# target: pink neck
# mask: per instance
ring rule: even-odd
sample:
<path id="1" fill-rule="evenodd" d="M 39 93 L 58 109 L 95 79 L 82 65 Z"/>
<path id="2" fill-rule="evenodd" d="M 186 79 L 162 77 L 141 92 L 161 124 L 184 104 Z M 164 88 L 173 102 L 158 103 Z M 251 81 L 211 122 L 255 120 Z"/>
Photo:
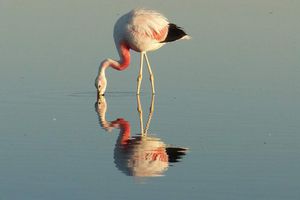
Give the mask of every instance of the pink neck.
<path id="1" fill-rule="evenodd" d="M 119 142 L 117 143 L 121 145 L 125 145 L 127 144 L 129 139 L 130 139 L 131 130 L 130 127 L 130 123 L 122 118 L 118 118 L 117 120 L 111 122 L 112 125 L 114 125 L 118 124 L 120 128 L 120 134 L 117 142 Z"/>
<path id="2" fill-rule="evenodd" d="M 130 62 L 130 49 L 126 43 L 122 41 L 118 47 L 117 46 L 120 57 L 120 61 L 116 61 L 111 59 L 107 59 L 104 61 L 103 61 L 101 65 L 103 69 L 106 69 L 107 67 L 111 67 L 115 69 L 120 71 L 124 70 L 129 66 Z"/>

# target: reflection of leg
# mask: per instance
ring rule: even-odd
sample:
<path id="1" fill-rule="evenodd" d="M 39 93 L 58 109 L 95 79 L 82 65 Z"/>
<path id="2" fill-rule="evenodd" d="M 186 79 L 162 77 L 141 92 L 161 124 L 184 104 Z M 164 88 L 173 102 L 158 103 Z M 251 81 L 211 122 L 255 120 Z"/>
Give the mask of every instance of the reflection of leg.
<path id="1" fill-rule="evenodd" d="M 140 63 L 140 69 L 139 74 L 137 78 L 137 92 L 135 93 L 140 94 L 140 88 L 142 79 L 142 75 L 143 69 L 142 70 L 143 66 L 143 58 L 144 52 L 141 52 Z"/>
<path id="2" fill-rule="evenodd" d="M 143 113 L 140 99 L 140 95 L 137 95 L 137 109 L 139 113 L 140 123 L 140 132 L 143 136 L 144 133 L 143 122 Z"/>
<path id="3" fill-rule="evenodd" d="M 145 128 L 145 132 L 147 135 L 148 131 L 150 124 L 153 114 L 154 110 L 154 99 L 155 95 L 152 95 L 151 103 L 149 113 L 148 120 Z"/>
<path id="4" fill-rule="evenodd" d="M 150 80 L 152 89 L 152 94 L 155 94 L 154 79 L 154 75 L 153 75 L 151 67 L 147 56 L 146 53 L 144 55 L 146 60 L 150 76 Z"/>

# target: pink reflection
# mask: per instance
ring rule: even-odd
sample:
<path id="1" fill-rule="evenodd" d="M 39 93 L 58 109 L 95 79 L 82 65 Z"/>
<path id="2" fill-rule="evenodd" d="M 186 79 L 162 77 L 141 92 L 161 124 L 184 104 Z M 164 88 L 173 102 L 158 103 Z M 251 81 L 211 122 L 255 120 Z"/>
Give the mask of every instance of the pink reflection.
<path id="1" fill-rule="evenodd" d="M 98 100 L 97 107 L 97 111 L 99 118 L 101 127 L 103 127 L 106 131 L 110 132 L 114 129 L 119 129 L 120 131 L 115 145 L 114 154 L 114 161 L 117 168 L 124 173 L 131 176 L 142 177 L 149 177 L 162 176 L 172 162 L 178 162 L 182 156 L 186 154 L 187 148 L 167 146 L 160 138 L 149 135 L 148 131 L 154 108 L 154 95 L 152 98 L 149 116 L 145 129 L 143 126 L 143 115 L 139 96 L 137 96 L 138 108 L 140 119 L 141 133 L 132 137 L 131 134 L 131 126 L 129 122 L 122 118 L 119 118 L 113 121 L 107 121 L 105 117 L 107 106 L 106 99 L 102 96 Z"/>

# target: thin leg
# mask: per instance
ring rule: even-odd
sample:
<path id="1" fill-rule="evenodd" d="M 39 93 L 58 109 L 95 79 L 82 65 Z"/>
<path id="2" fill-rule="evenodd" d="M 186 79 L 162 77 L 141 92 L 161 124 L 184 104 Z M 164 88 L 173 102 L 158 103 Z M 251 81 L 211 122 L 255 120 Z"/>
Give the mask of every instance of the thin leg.
<path id="1" fill-rule="evenodd" d="M 154 79 L 154 75 L 153 75 L 151 67 L 147 56 L 146 53 L 144 54 L 148 68 L 148 70 L 150 75 L 150 79 L 152 90 L 152 94 L 155 94 Z"/>
<path id="2" fill-rule="evenodd" d="M 137 95 L 137 109 L 139 114 L 140 124 L 140 131 L 141 135 L 144 135 L 143 119 L 143 112 L 140 99 L 140 95 Z"/>
<path id="3" fill-rule="evenodd" d="M 155 95 L 152 95 L 150 108 L 149 113 L 148 119 L 146 125 L 145 130 L 144 131 L 146 135 L 148 132 L 148 131 L 150 124 L 153 114 L 154 110 L 154 99 Z"/>
<path id="4" fill-rule="evenodd" d="M 143 67 L 143 60 L 144 52 L 141 52 L 140 63 L 140 69 L 139 74 L 137 78 L 137 92 L 136 92 L 138 96 L 140 93 L 140 88 L 142 79 L 143 75 L 142 77 Z"/>

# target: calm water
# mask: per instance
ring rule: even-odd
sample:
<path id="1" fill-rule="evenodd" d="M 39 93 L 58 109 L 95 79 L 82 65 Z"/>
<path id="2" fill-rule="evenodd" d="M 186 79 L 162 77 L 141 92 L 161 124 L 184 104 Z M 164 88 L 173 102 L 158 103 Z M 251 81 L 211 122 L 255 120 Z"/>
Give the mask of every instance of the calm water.
<path id="1" fill-rule="evenodd" d="M 31 1 L 1 0 L 0 7 L 0 199 L 18 200 L 45 199 L 240 199 L 262 199 L 295 200 L 300 198 L 300 126 L 299 122 L 300 116 L 300 25 L 300 3 L 296 1 L 265 0 L 243 1 L 236 0 L 220 1 L 209 0 L 188 2 L 161 1 L 130 1 L 126 4 L 106 1 Z M 117 56 L 112 38 L 112 28 L 115 21 L 121 14 L 136 6 L 144 6 L 162 11 L 171 20 L 184 28 L 194 39 L 170 44 L 149 55 L 154 70 L 157 94 L 152 98 L 150 85 L 146 73 L 142 85 L 143 91 L 139 99 L 135 96 L 138 54 L 133 54 L 131 67 L 123 72 L 108 70 L 108 85 L 106 98 L 98 101 L 94 84 L 98 66 L 102 59 Z M 141 136 L 140 122 L 143 118 L 145 133 Z"/>

